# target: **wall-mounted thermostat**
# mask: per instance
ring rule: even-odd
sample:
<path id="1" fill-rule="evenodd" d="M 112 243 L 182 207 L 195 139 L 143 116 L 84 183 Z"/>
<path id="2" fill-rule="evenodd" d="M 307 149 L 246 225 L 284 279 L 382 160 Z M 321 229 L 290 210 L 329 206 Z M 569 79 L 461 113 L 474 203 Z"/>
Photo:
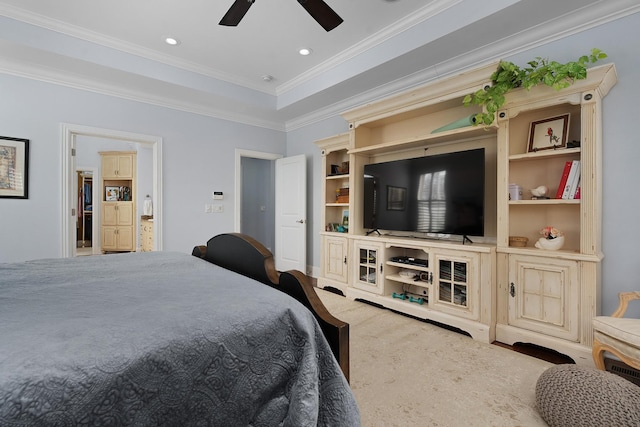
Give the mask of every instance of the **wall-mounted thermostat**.
<path id="1" fill-rule="evenodd" d="M 223 192 L 219 191 L 214 191 L 212 194 L 213 199 L 216 200 L 222 200 L 223 198 Z"/>

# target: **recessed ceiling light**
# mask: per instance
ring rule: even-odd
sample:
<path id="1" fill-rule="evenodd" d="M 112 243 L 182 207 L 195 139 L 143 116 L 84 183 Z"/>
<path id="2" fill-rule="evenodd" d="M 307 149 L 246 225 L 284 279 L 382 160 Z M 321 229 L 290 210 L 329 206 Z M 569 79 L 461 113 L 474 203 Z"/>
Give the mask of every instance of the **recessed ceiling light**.
<path id="1" fill-rule="evenodd" d="M 299 54 L 305 56 L 310 55 L 312 53 L 312 49 L 308 48 L 302 48 L 299 50 Z"/>
<path id="2" fill-rule="evenodd" d="M 177 39 L 170 37 L 166 37 L 165 39 L 165 43 L 172 46 L 176 46 L 180 44 L 180 41 Z"/>

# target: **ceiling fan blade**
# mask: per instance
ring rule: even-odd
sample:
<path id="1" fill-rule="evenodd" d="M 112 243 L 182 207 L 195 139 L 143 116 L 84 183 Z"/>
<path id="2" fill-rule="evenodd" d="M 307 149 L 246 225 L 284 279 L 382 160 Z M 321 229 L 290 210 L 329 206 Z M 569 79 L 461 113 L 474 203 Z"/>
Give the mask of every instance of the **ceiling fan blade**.
<path id="1" fill-rule="evenodd" d="M 224 16 L 219 23 L 219 25 L 232 26 L 237 26 L 242 19 L 245 15 L 255 0 L 235 0 L 235 1 Z"/>
<path id="2" fill-rule="evenodd" d="M 330 7 L 322 0 L 297 0 L 307 11 L 327 32 L 332 30 L 343 22 L 343 19 Z"/>

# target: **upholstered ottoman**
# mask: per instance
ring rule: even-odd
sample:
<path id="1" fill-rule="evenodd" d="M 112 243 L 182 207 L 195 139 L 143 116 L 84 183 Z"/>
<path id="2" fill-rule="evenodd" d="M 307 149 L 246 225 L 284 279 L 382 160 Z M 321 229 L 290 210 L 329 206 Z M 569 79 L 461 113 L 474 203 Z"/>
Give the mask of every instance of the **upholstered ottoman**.
<path id="1" fill-rule="evenodd" d="M 539 412 L 544 420 L 552 427 L 587 426 L 635 426 L 640 426 L 640 387 L 625 379 L 609 372 L 571 364 L 553 366 L 541 374 L 536 385 L 536 401 Z"/>

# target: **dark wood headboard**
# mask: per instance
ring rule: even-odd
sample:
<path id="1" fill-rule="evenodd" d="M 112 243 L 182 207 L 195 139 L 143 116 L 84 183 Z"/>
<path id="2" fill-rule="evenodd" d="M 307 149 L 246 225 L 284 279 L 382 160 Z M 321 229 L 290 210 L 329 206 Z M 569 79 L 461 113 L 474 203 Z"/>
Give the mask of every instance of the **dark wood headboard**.
<path id="1" fill-rule="evenodd" d="M 208 241 L 206 246 L 195 246 L 191 254 L 207 261 L 261 282 L 280 290 L 288 294 L 308 308 L 313 314 L 317 320 L 347 380 L 349 380 L 349 325 L 331 315 L 318 296 L 306 275 L 299 271 L 293 270 L 279 273 L 275 268 L 275 264 L 272 253 L 259 242 L 251 237 L 240 233 L 226 233 L 215 236 Z"/>

